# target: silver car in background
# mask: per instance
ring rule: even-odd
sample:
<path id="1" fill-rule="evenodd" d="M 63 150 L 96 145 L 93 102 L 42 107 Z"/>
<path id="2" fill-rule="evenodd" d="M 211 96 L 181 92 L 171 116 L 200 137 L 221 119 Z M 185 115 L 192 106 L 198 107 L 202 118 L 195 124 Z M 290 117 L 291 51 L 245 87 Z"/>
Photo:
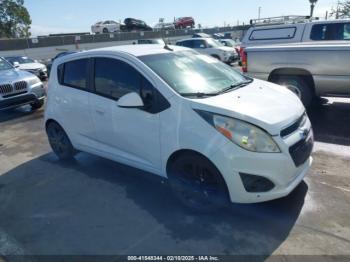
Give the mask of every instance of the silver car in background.
<path id="1" fill-rule="evenodd" d="M 45 65 L 33 59 L 23 56 L 13 56 L 9 57 L 5 57 L 5 59 L 9 62 L 15 67 L 19 69 L 27 71 L 35 75 L 42 80 L 46 80 L 48 75 L 47 74 L 47 69 Z"/>
<path id="2" fill-rule="evenodd" d="M 38 77 L 28 72 L 14 68 L 12 65 L 3 58 L 0 57 L 0 111 L 9 109 L 17 107 L 28 104 L 31 105 L 33 110 L 38 109 L 43 106 L 45 97 L 46 96 L 45 91 L 43 84 Z"/>

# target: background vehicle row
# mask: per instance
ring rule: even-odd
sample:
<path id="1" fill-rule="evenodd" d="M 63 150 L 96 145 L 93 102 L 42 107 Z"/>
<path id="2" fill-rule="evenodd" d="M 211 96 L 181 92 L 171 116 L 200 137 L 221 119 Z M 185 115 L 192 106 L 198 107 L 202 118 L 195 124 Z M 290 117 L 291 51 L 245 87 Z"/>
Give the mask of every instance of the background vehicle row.
<path id="1" fill-rule="evenodd" d="M 143 21 L 138 19 L 130 18 L 126 18 L 123 23 L 114 21 L 112 20 L 100 21 L 91 26 L 91 31 L 96 34 L 105 33 L 110 33 L 124 31 L 128 32 L 133 31 L 149 31 L 156 30 L 154 31 L 169 30 L 189 28 L 195 28 L 195 20 L 191 17 L 181 17 L 176 19 L 173 23 L 160 22 L 155 25 L 153 29 Z"/>

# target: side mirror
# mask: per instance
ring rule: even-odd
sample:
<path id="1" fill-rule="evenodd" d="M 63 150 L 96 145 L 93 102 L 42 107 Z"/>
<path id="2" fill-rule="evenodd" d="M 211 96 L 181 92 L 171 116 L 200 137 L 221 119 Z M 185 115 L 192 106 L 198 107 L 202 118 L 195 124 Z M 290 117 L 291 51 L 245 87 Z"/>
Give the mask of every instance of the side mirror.
<path id="1" fill-rule="evenodd" d="M 20 65 L 19 62 L 14 62 L 13 65 L 15 68 L 19 68 Z"/>
<path id="2" fill-rule="evenodd" d="M 132 92 L 133 93 L 129 93 L 123 96 L 117 101 L 117 105 L 122 108 L 140 108 L 144 107 L 144 104 L 139 94 Z"/>

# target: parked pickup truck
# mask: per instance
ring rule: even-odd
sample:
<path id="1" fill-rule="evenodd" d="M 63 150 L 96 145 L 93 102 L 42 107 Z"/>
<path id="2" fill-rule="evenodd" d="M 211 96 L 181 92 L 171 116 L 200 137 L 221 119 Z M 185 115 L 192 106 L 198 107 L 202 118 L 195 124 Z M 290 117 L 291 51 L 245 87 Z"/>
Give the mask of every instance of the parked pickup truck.
<path id="1" fill-rule="evenodd" d="M 314 97 L 325 96 L 350 96 L 350 44 L 343 41 L 339 42 L 314 42 L 274 45 L 270 45 L 251 47 L 245 48 L 245 54 L 243 58 L 243 70 L 250 76 L 282 85 L 287 87 L 298 95 L 306 106 L 310 105 Z"/>

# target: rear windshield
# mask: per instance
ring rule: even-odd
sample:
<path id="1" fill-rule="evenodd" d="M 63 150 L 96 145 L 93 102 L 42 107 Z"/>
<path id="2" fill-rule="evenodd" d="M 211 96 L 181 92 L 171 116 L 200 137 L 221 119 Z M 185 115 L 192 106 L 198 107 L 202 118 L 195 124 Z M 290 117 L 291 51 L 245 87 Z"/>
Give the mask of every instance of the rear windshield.
<path id="1" fill-rule="evenodd" d="M 18 62 L 20 64 L 34 63 L 35 62 L 34 60 L 27 57 L 8 57 L 10 58 L 6 58 L 10 63 L 14 64 L 14 62 Z"/>

